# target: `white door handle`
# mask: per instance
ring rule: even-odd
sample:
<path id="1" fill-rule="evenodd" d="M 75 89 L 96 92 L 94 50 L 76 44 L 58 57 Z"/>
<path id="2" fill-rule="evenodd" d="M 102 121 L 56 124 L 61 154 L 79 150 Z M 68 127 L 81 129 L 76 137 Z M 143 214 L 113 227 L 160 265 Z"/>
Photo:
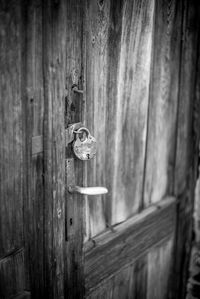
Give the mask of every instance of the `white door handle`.
<path id="1" fill-rule="evenodd" d="M 87 187 L 73 186 L 69 186 L 68 189 L 69 192 L 72 193 L 77 193 L 85 195 L 100 195 L 108 193 L 108 189 L 104 187 Z"/>

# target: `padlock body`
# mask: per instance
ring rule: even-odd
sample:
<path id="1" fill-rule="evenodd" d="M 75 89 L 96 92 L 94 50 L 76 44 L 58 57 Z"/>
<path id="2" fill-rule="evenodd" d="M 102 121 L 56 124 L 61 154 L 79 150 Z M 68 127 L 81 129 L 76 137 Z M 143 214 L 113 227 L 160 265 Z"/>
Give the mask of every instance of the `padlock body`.
<path id="1" fill-rule="evenodd" d="M 74 141 L 73 146 L 74 154 L 81 160 L 89 160 L 93 158 L 96 155 L 97 147 L 96 139 L 92 136 L 89 133 L 89 136 L 83 141 L 82 141 L 78 138 Z"/>

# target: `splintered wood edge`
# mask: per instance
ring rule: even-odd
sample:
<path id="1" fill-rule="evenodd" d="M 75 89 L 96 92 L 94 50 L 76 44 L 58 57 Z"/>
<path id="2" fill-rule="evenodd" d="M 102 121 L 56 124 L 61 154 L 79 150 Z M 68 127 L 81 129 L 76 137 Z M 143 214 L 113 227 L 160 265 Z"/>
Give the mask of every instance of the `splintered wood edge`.
<path id="1" fill-rule="evenodd" d="M 107 231 L 92 239 L 92 242 L 87 242 L 85 245 L 85 280 L 87 293 L 96 288 L 102 281 L 111 276 L 122 268 L 129 264 L 133 263 L 141 256 L 148 252 L 151 248 L 165 240 L 174 234 L 176 214 L 176 199 L 173 197 L 168 197 L 158 203 L 146 209 L 139 214 L 118 225 L 114 226 L 113 231 Z"/>

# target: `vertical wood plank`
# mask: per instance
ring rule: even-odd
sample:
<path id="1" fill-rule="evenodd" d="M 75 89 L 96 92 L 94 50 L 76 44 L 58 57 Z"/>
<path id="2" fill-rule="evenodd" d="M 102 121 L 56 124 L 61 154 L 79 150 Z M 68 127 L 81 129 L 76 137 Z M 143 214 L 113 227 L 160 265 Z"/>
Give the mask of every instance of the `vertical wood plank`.
<path id="1" fill-rule="evenodd" d="M 85 69 L 86 91 L 86 106 L 85 121 L 88 128 L 98 141 L 98 149 L 97 156 L 92 160 L 87 162 L 87 175 L 86 184 L 89 186 L 107 186 L 108 182 L 103 174 L 105 170 L 106 157 L 105 153 L 106 133 L 105 129 L 106 123 L 107 84 L 108 68 L 108 34 L 110 23 L 110 0 L 105 1 L 86 1 L 85 8 L 86 12 L 85 27 L 85 59 L 84 63 Z M 106 228 L 105 201 L 106 201 L 105 196 L 94 196 L 87 201 L 89 214 L 86 220 L 88 238 L 94 235 Z"/>
<path id="2" fill-rule="evenodd" d="M 146 155 L 145 177 L 144 186 L 144 205 L 147 206 L 162 199 L 165 195 L 172 191 L 173 185 L 174 160 L 176 141 L 176 132 L 177 110 L 179 86 L 180 45 L 181 40 L 182 4 L 178 1 L 156 1 L 155 10 L 154 45 L 153 49 L 150 94 L 150 99 L 148 121 L 147 150 Z"/>
<path id="3" fill-rule="evenodd" d="M 87 107 L 86 116 L 88 127 L 91 127 L 99 144 L 96 159 L 88 163 L 88 185 L 105 185 L 109 190 L 109 194 L 103 199 L 96 197 L 89 202 L 89 210 L 90 236 L 97 234 L 108 226 L 125 220 L 131 215 L 137 212 L 141 207 L 143 179 L 143 172 L 145 157 L 146 134 L 149 91 L 150 68 L 153 23 L 154 9 L 154 1 L 141 2 L 137 1 L 94 1 L 88 1 L 87 7 L 88 15 L 86 42 L 86 100 Z"/>
<path id="4" fill-rule="evenodd" d="M 188 177 L 190 170 L 191 161 L 193 152 L 191 145 L 193 140 L 192 129 L 193 105 L 195 86 L 196 67 L 197 61 L 197 37 L 198 19 L 197 15 L 198 7 L 195 1 L 190 2 L 184 1 L 184 15 L 183 34 L 182 57 L 181 63 L 180 82 L 179 108 L 178 117 L 177 145 L 176 156 L 176 162 L 175 191 L 178 195 L 182 194 L 187 187 Z"/>
<path id="5" fill-rule="evenodd" d="M 117 87 L 115 128 L 115 139 L 113 143 L 113 149 L 115 154 L 113 178 L 112 179 L 112 191 L 113 195 L 112 204 L 112 224 L 125 220 L 132 214 L 136 213 L 141 208 L 144 168 L 146 145 L 147 118 L 149 94 L 150 72 L 154 10 L 154 1 L 124 1 L 122 21 L 122 32 L 120 44 L 119 68 L 117 80 L 118 82 Z"/>
<path id="6" fill-rule="evenodd" d="M 65 51 L 66 39 L 66 0 L 56 1 L 49 0 L 43 3 L 43 64 L 44 86 L 44 225 L 45 229 L 44 242 L 44 261 L 45 295 L 49 298 L 64 298 L 64 252 L 65 230 L 65 206 L 64 202 L 65 198 L 65 141 L 64 118 L 65 105 L 64 104 L 65 78 L 65 67 L 66 55 Z"/>
<path id="7" fill-rule="evenodd" d="M 103 298 L 110 299 L 116 299 L 114 298 L 123 299 L 125 298 L 130 299 L 146 299 L 147 283 L 147 256 L 144 256 L 137 261 L 133 264 L 123 269 L 104 282 L 94 291 L 90 294 L 85 297 L 88 299 L 105 299 Z"/>
<path id="8" fill-rule="evenodd" d="M 0 134 L 1 138 L 0 143 L 0 194 L 0 234 L 1 238 L 0 247 L 0 257 L 7 254 L 14 249 L 19 248 L 23 245 L 23 195 L 22 182 L 23 178 L 22 155 L 22 148 L 23 144 L 22 133 L 22 121 L 23 117 L 22 112 L 22 92 L 21 87 L 22 81 L 22 71 L 21 67 L 22 59 L 22 41 L 23 37 L 21 23 L 21 7 L 18 2 L 13 2 L 9 5 L 3 1 L 0 5 L 0 53 L 1 51 L 0 60 L 1 77 L 0 84 Z"/>
<path id="9" fill-rule="evenodd" d="M 45 290 L 43 261 L 44 253 L 44 221 L 43 217 L 44 213 L 44 191 L 43 184 L 44 180 L 43 169 L 43 153 L 32 155 L 32 137 L 44 134 L 43 133 L 44 109 L 43 70 L 42 68 L 43 58 L 43 41 L 42 30 L 43 18 L 42 1 L 38 0 L 39 1 L 29 1 L 24 8 L 25 17 L 24 22 L 24 34 L 26 39 L 24 61 L 24 100 L 24 106 L 25 124 L 24 122 L 26 144 L 24 150 L 24 172 L 25 176 L 24 183 L 24 229 L 26 249 L 26 261 L 28 264 L 28 268 L 26 274 L 26 279 L 30 276 L 30 287 L 33 298 L 37 298 L 44 297 L 44 288 Z M 29 289 L 27 285 L 25 289 Z"/>
<path id="10" fill-rule="evenodd" d="M 168 298 L 168 288 L 170 275 L 170 271 L 172 262 L 172 260 L 173 238 L 169 240 L 164 244 L 151 250 L 148 255 L 148 271 L 147 294 L 147 299 L 158 299 L 162 298 L 163 299 Z"/>
<path id="11" fill-rule="evenodd" d="M 196 98 L 195 93 L 195 85 L 198 79 L 197 80 L 198 44 L 200 6 L 197 1 L 185 1 L 184 3 L 184 9 L 182 53 L 180 76 L 180 88 L 178 116 L 177 141 L 176 157 L 175 180 L 175 192 L 178 196 L 179 200 L 177 223 L 174 270 L 173 270 L 175 277 L 173 285 L 172 294 L 171 298 L 177 297 L 181 299 L 186 297 L 186 287 L 188 275 L 189 260 L 192 242 L 193 226 L 194 192 L 197 175 L 199 151 L 199 98 Z"/>
<path id="12" fill-rule="evenodd" d="M 85 95 L 75 93 L 72 89 L 72 85 L 76 84 L 80 90 L 84 88 L 83 69 L 83 37 L 84 1 L 81 0 L 71 1 L 67 1 L 67 13 L 66 17 L 67 21 L 67 28 L 66 37 L 67 41 L 66 48 L 66 96 L 65 100 L 66 108 L 65 122 L 66 128 L 70 123 L 83 122 L 84 108 L 84 103 Z M 66 190 L 66 254 L 65 258 L 66 266 L 66 281 L 65 296 L 68 298 L 83 298 L 84 294 L 83 254 L 84 217 L 83 209 L 84 205 L 84 199 L 82 195 L 74 194 L 70 194 Z M 66 186 L 70 184 L 83 185 L 83 174 L 84 162 L 74 158 L 71 145 L 68 145 L 66 153 Z"/>
<path id="13" fill-rule="evenodd" d="M 113 290 L 112 298 L 118 298 L 124 299 L 122 298 L 146 299 L 146 294 L 147 288 L 146 290 L 147 282 L 147 260 L 146 256 L 145 256 L 136 261 L 133 265 L 130 265 L 130 267 L 124 269 L 118 274 L 114 277 Z"/>
<path id="14" fill-rule="evenodd" d="M 5 299 L 17 294 L 21 292 L 25 289 L 25 277 L 24 256 L 24 250 L 20 249 L 5 257 L 0 259 L 0 298 Z"/>

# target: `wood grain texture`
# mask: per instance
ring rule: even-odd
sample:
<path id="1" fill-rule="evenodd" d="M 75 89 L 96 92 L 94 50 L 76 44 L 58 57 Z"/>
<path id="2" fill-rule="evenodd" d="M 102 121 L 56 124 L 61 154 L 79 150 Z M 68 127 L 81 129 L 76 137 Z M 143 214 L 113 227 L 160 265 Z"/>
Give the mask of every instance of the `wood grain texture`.
<path id="1" fill-rule="evenodd" d="M 188 275 L 189 260 L 193 235 L 193 220 L 194 198 L 194 193 L 197 176 L 199 159 L 199 136 L 200 132 L 198 122 L 199 124 L 199 99 L 195 93 L 195 87 L 198 80 L 197 64 L 199 56 L 198 47 L 199 22 L 200 10 L 199 3 L 196 1 L 186 1 L 184 3 L 183 34 L 181 67 L 180 72 L 180 91 L 178 116 L 176 162 L 175 191 L 178 196 L 179 200 L 176 235 L 175 259 L 174 268 L 174 272 L 177 278 L 172 280 L 174 280 L 172 292 L 172 298 L 177 297 L 181 299 L 186 297 L 186 286 Z"/>
<path id="2" fill-rule="evenodd" d="M 178 112 L 177 135 L 176 165 L 175 182 L 175 192 L 177 195 L 181 195 L 187 187 L 188 177 L 190 171 L 190 167 L 192 159 L 193 150 L 192 146 L 193 142 L 192 127 L 195 91 L 195 82 L 197 59 L 197 51 L 198 19 L 198 7 L 196 1 L 189 2 L 185 0 L 184 5 L 184 14 L 183 33 L 182 54 L 180 74 L 180 84 L 179 107 Z"/>
<path id="3" fill-rule="evenodd" d="M 0 7 L 0 53 L 1 51 L 0 60 L 1 77 L 0 84 L 0 134 L 1 138 L 0 145 L 0 181 L 1 185 L 0 190 L 0 236 L 1 240 L 0 245 L 0 257 L 17 248 L 21 248 L 23 244 L 23 184 L 22 186 L 23 178 L 22 151 L 23 146 L 22 127 L 22 91 L 21 87 L 22 81 L 22 69 L 21 65 L 22 59 L 22 30 L 20 21 L 22 17 L 20 5 L 14 2 L 10 3 L 9 10 L 5 2 L 1 2 Z"/>
<path id="4" fill-rule="evenodd" d="M 154 1 L 147 1 L 143 2 L 137 1 L 105 1 L 101 3 L 97 1 L 87 1 L 86 43 L 86 118 L 88 126 L 98 141 L 98 150 L 96 159 L 87 163 L 88 167 L 88 185 L 93 186 L 97 185 L 106 186 L 109 190 L 108 196 L 100 198 L 96 197 L 89 201 L 89 217 L 87 221 L 90 226 L 89 237 L 96 235 L 111 224 L 115 224 L 125 220 L 139 210 L 142 196 L 143 174 L 145 155 L 145 146 L 149 89 L 151 50 L 154 7 Z"/>
<path id="5" fill-rule="evenodd" d="M 24 291 L 25 287 L 25 270 L 24 255 L 24 251 L 23 249 L 19 249 L 8 253 L 10 254 L 0 259 L 0 298 L 2 299 L 6 299 L 23 291 Z"/>
<path id="6" fill-rule="evenodd" d="M 42 30 L 43 18 L 42 1 L 30 1 L 24 8 L 24 18 L 25 52 L 23 61 L 24 69 L 23 79 L 24 85 L 24 113 L 25 117 L 24 126 L 24 137 L 26 141 L 24 149 L 24 232 L 26 249 L 25 254 L 27 267 L 26 268 L 26 290 L 31 290 L 32 298 L 37 298 L 44 297 L 45 282 L 44 281 L 44 263 L 43 259 L 44 255 L 44 187 L 44 172 L 43 153 L 41 152 L 34 155 L 34 151 L 32 141 L 43 134 L 44 110 L 43 67 L 42 69 L 43 59 L 43 35 Z M 40 138 L 40 144 L 43 144 L 43 138 Z"/>
<path id="7" fill-rule="evenodd" d="M 66 107 L 65 122 L 66 129 L 69 124 L 83 122 L 84 106 L 85 95 L 74 93 L 72 87 L 75 83 L 79 89 L 83 89 L 84 84 L 82 67 L 83 59 L 83 34 L 84 4 L 82 0 L 75 1 L 71 0 L 67 2 L 67 13 L 66 18 L 67 22 L 66 39 L 66 92 L 65 103 Z M 66 233 L 65 272 L 65 296 L 68 298 L 83 298 L 84 294 L 83 256 L 84 220 L 84 201 L 82 195 L 75 194 L 71 194 L 66 189 Z M 83 187 L 83 182 L 84 162 L 74 158 L 71 145 L 68 145 L 66 152 L 66 186 L 72 183 Z"/>
<path id="8" fill-rule="evenodd" d="M 84 25 L 85 35 L 85 49 L 84 47 L 85 54 L 84 59 L 85 75 L 86 101 L 85 122 L 92 135 L 97 139 L 98 145 L 98 152 L 96 157 L 92 160 L 87 162 L 87 169 L 85 183 L 89 186 L 107 186 L 108 182 L 103 174 L 105 171 L 106 156 L 105 155 L 106 133 L 105 128 L 106 123 L 107 87 L 108 65 L 108 34 L 110 23 L 110 1 L 103 1 L 101 6 L 100 1 L 86 1 L 85 10 L 86 17 Z M 93 196 L 92 198 L 88 198 L 86 204 L 87 204 L 86 208 L 88 212 L 86 222 L 86 228 L 87 238 L 106 229 L 106 220 L 105 209 L 106 201 L 105 196 Z"/>
<path id="9" fill-rule="evenodd" d="M 86 298 L 91 299 L 116 299 L 114 298 L 123 299 L 125 298 L 130 299 L 146 299 L 147 273 L 147 256 L 141 258 L 132 265 L 124 269 L 106 281 L 101 284 L 96 290 L 89 294 L 88 294 Z"/>
<path id="10" fill-rule="evenodd" d="M 116 106 L 116 120 L 115 127 L 116 131 L 113 150 L 115 154 L 113 181 L 112 190 L 113 194 L 111 224 L 123 221 L 133 214 L 137 212 L 141 207 L 145 154 L 148 104 L 149 96 L 150 69 L 152 40 L 154 7 L 154 1 L 126 1 L 124 4 L 122 20 L 122 31 L 120 45 L 119 70 L 118 70 Z"/>
<path id="11" fill-rule="evenodd" d="M 82 298 L 84 295 L 84 284 L 83 261 L 83 200 L 79 194 L 79 197 L 74 194 L 70 194 L 67 190 L 67 187 L 75 184 L 75 170 L 74 159 L 65 159 L 66 175 L 66 196 L 67 200 L 66 221 L 66 250 L 65 261 L 66 269 L 65 267 L 66 283 L 66 294 L 67 298 Z"/>
<path id="12" fill-rule="evenodd" d="M 150 97 L 148 121 L 148 127 L 147 146 L 145 172 L 144 193 L 144 205 L 147 206 L 151 203 L 159 201 L 167 194 L 171 194 L 172 192 L 174 165 L 174 161 L 176 141 L 176 129 L 179 83 L 180 46 L 181 38 L 181 4 L 177 1 L 164 1 L 156 1 L 155 10 L 154 45 L 153 49 L 152 62 L 151 82 L 150 89 Z"/>
<path id="13" fill-rule="evenodd" d="M 167 299 L 169 294 L 169 286 L 170 272 L 172 263 L 173 249 L 173 238 L 170 238 L 166 243 L 161 246 L 153 248 L 148 254 L 148 268 L 147 295 L 146 299 Z"/>
<path id="14" fill-rule="evenodd" d="M 30 292 L 25 291 L 23 292 L 22 293 L 17 295 L 18 296 L 13 297 L 13 299 L 31 299 L 31 296 Z"/>
<path id="15" fill-rule="evenodd" d="M 86 252 L 85 257 L 85 265 L 86 287 L 86 291 L 96 288 L 99 283 L 121 269 L 121 268 L 130 264 L 137 260 L 139 256 L 144 255 L 150 248 L 164 239 L 169 237 L 173 232 L 175 228 L 175 217 L 176 207 L 174 198 L 167 198 L 160 206 L 151 207 L 140 214 L 115 227 L 113 232 L 107 232 L 92 240 L 93 248 Z"/>
<path id="16" fill-rule="evenodd" d="M 45 290 L 45 297 L 52 298 L 64 298 L 64 259 L 65 225 L 65 188 L 64 184 L 65 180 L 65 132 L 64 123 L 65 107 L 64 103 L 65 87 L 66 37 L 66 1 L 62 0 L 60 1 L 47 1 L 43 2 L 43 59 L 44 97 L 44 227 L 45 231 L 44 238 L 44 268 Z"/>

